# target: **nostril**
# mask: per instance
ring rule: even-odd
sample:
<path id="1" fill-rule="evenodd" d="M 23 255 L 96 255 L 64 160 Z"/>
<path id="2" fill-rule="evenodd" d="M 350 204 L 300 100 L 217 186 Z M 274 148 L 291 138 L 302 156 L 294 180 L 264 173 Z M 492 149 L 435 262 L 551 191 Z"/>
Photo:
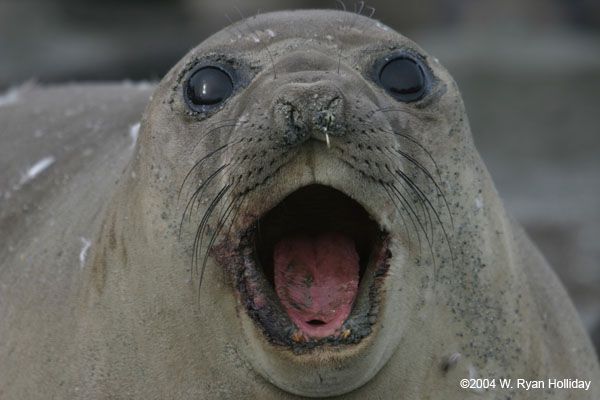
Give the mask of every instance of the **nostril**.
<path id="1" fill-rule="evenodd" d="M 343 116 L 343 101 L 340 96 L 336 96 L 327 101 L 326 107 L 321 107 L 320 111 L 314 113 L 313 122 L 313 127 L 327 135 L 336 136 L 342 136 L 344 132 L 342 124 Z"/>
<path id="2" fill-rule="evenodd" d="M 304 128 L 305 125 L 301 113 L 297 108 L 290 104 L 287 104 L 286 108 L 288 119 L 288 125 L 290 129 L 300 130 Z"/>
<path id="3" fill-rule="evenodd" d="M 315 117 L 315 121 L 316 125 L 323 131 L 326 132 L 330 129 L 329 128 L 335 119 L 334 115 L 331 111 L 327 110 L 323 110 L 323 111 L 318 112 Z"/>
<path id="4" fill-rule="evenodd" d="M 276 125 L 283 133 L 283 139 L 285 144 L 290 145 L 295 145 L 304 141 L 308 136 L 308 130 L 301 111 L 299 107 L 289 102 L 278 102 L 275 108 L 275 119 Z"/>

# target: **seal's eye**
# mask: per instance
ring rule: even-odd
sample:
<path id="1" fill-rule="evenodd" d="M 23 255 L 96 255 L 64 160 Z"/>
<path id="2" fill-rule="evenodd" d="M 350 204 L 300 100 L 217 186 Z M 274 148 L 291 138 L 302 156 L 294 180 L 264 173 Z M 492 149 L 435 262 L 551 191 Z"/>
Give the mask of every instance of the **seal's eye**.
<path id="1" fill-rule="evenodd" d="M 379 76 L 379 83 L 386 91 L 394 97 L 404 102 L 410 102 L 415 101 L 421 98 L 425 92 L 426 86 L 426 77 L 422 67 L 417 60 L 403 56 L 401 56 L 390 61 L 382 67 Z"/>
<path id="2" fill-rule="evenodd" d="M 187 102 L 194 110 L 202 112 L 206 111 L 217 106 L 223 102 L 230 96 L 233 91 L 233 82 L 229 73 L 222 69 L 216 66 L 209 65 L 197 69 L 191 74 L 186 83 L 184 92 Z"/>

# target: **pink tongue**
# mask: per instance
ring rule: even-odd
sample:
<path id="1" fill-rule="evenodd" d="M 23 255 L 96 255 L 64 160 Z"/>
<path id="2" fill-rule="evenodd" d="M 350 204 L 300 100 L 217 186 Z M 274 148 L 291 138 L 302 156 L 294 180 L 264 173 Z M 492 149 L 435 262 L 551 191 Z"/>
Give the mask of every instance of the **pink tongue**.
<path id="1" fill-rule="evenodd" d="M 350 311 L 358 290 L 359 274 L 359 258 L 352 239 L 342 234 L 329 232 L 312 237 L 302 234 L 285 237 L 275 245 L 273 257 L 274 261 L 274 270 L 275 290 L 284 308 L 297 326 L 309 337 L 318 338 L 340 333 L 340 329 Z"/>

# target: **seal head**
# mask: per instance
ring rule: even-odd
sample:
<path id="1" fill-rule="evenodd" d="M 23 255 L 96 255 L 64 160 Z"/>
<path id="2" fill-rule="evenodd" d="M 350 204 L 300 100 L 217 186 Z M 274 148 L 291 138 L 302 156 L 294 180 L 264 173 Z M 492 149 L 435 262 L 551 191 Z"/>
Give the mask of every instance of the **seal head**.
<path id="1" fill-rule="evenodd" d="M 141 202 L 162 197 L 179 182 L 181 244 L 189 246 L 183 253 L 192 254 L 194 278 L 201 297 L 209 294 L 215 285 L 209 275 L 222 270 L 233 289 L 238 318 L 214 323 L 229 324 L 227 330 L 240 336 L 235 342 L 254 370 L 283 390 L 306 396 L 327 396 L 347 393 L 369 381 L 392 356 L 400 340 L 411 331 L 412 320 L 428 294 L 414 289 L 433 279 L 438 269 L 453 264 L 448 176 L 453 173 L 427 150 L 452 140 L 455 147 L 471 145 L 466 129 L 461 100 L 447 72 L 412 42 L 368 18 L 327 10 L 327 19 L 314 12 L 260 16 L 228 27 L 190 52 L 166 77 L 155 94 L 143 125 L 134 170 L 142 183 L 148 171 L 162 170 L 166 176 L 157 183 L 138 187 Z"/>

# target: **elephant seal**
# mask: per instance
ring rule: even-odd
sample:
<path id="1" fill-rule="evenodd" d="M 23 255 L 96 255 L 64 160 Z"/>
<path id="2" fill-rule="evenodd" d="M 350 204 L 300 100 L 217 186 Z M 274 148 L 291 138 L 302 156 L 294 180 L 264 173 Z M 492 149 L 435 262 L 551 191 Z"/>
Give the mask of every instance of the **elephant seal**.
<path id="1" fill-rule="evenodd" d="M 148 88 L 91 86 L 25 90 L 0 111 L 8 132 L 2 152 L 15 164 L 30 159 L 18 180 L 3 172 L 4 197 L 1 276 L 0 381 L 1 398 L 227 398 L 283 399 L 342 396 L 346 399 L 600 398 L 599 363 L 566 293 L 538 251 L 507 214 L 472 140 L 459 90 L 445 68 L 411 41 L 370 18 L 345 12 L 320 10 L 266 14 L 238 22 L 209 38 L 178 62 L 157 87 L 138 127 L 135 116 L 148 97 Z M 21 138 L 24 131 L 35 132 L 42 130 L 43 147 Z M 139 127 L 139 137 L 132 151 L 130 142 Z"/>

